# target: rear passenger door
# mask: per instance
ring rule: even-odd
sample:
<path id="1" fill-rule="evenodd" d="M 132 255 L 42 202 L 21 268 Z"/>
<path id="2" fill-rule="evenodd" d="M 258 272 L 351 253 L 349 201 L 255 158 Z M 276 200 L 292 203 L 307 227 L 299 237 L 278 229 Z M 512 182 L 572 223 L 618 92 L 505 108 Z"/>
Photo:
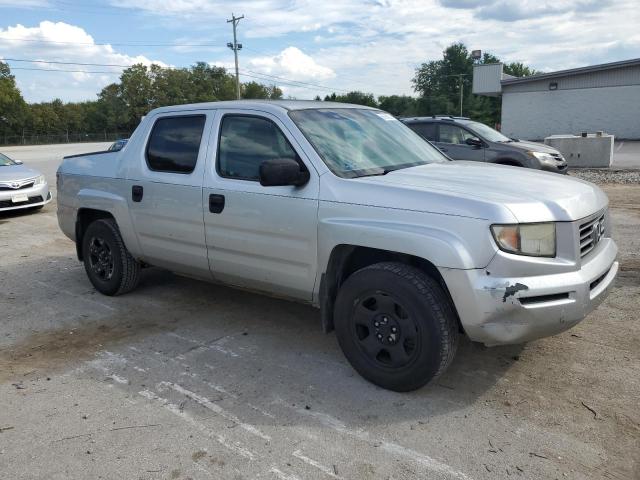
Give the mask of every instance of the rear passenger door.
<path id="1" fill-rule="evenodd" d="M 202 193 L 203 179 L 209 134 L 214 113 L 207 111 L 183 111 L 157 115 L 152 122 L 144 144 L 127 150 L 136 153 L 136 158 L 132 158 L 128 178 L 130 186 L 129 195 L 130 210 L 143 255 L 148 263 L 191 275 L 210 278 L 204 231 Z"/>
<path id="2" fill-rule="evenodd" d="M 220 121 L 216 121 L 217 129 L 212 136 L 212 149 L 206 175 L 203 195 L 205 203 L 205 229 L 210 265 L 214 278 L 229 284 L 311 301 L 317 266 L 317 223 L 319 176 L 302 151 L 293 135 L 277 117 L 266 112 L 235 110 L 219 111 Z M 302 187 L 289 186 L 263 187 L 259 182 L 259 166 L 264 160 L 290 157 L 298 162 L 301 169 L 309 171 L 311 180 Z"/>
<path id="3" fill-rule="evenodd" d="M 477 136 L 460 126 L 442 121 L 439 125 L 438 141 L 434 144 L 448 156 L 455 160 L 484 161 L 485 148 L 480 146 L 474 146 L 466 144 L 467 138 L 477 138 Z"/>

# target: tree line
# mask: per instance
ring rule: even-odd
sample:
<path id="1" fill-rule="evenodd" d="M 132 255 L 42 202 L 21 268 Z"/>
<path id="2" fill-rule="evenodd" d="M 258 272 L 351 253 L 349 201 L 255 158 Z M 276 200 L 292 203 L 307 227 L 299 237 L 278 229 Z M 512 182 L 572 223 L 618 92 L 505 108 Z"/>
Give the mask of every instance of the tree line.
<path id="1" fill-rule="evenodd" d="M 133 131 L 142 117 L 154 108 L 161 106 L 235 99 L 235 77 L 222 68 L 199 62 L 189 68 L 169 69 L 154 65 L 149 67 L 139 64 L 125 69 L 117 82 L 108 85 L 99 92 L 96 100 L 80 102 L 63 102 L 59 98 L 49 102 L 27 103 L 23 98 L 8 65 L 0 61 L 0 143 L 21 143 L 27 135 L 53 135 L 62 136 L 80 132 L 93 133 L 103 132 L 123 137 Z M 411 116 L 445 114 L 458 115 L 460 107 L 460 82 L 463 89 L 463 114 L 491 125 L 498 123 L 500 118 L 500 98 L 484 97 L 471 94 L 472 73 L 474 61 L 464 44 L 458 43 L 445 48 L 442 59 L 426 62 L 417 67 L 412 82 L 417 96 L 395 95 L 375 97 L 372 93 L 354 91 L 343 94 L 334 93 L 325 96 L 324 100 L 359 104 L 381 108 L 397 116 Z M 241 97 L 248 99 L 281 99 L 284 93 L 275 85 L 266 85 L 252 81 L 241 83 Z M 504 72 L 516 76 L 532 75 L 536 71 L 520 63 L 509 63 L 504 66 Z M 495 56 L 485 53 L 479 63 L 494 63 L 500 61 Z"/>
<path id="2" fill-rule="evenodd" d="M 373 94 L 355 91 L 342 95 L 333 94 L 325 96 L 324 100 L 360 104 L 379 108 L 397 116 L 460 115 L 460 83 L 463 90 L 463 100 L 462 111 L 463 115 L 492 126 L 500 123 L 501 109 L 501 100 L 497 97 L 472 95 L 472 79 L 474 60 L 465 45 L 461 43 L 454 43 L 444 50 L 442 59 L 426 62 L 417 67 L 412 82 L 414 90 L 419 96 L 398 95 L 380 96 L 376 99 Z M 503 72 L 507 74 L 520 77 L 534 75 L 535 70 L 518 62 L 504 63 Z M 497 57 L 489 53 L 485 53 L 476 63 L 487 64 L 501 62 Z"/>

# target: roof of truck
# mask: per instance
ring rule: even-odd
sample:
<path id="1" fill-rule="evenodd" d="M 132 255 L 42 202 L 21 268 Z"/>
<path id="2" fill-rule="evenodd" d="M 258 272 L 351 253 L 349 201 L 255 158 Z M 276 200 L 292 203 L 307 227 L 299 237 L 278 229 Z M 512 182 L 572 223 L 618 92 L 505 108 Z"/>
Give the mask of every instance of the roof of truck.
<path id="1" fill-rule="evenodd" d="M 372 109 L 366 106 L 346 103 L 304 100 L 234 100 L 232 101 L 227 101 L 209 102 L 190 104 L 161 107 L 153 110 L 149 113 L 158 113 L 191 110 L 204 110 L 221 108 L 248 107 L 265 108 L 276 110 L 290 110 L 340 108 L 349 108 Z"/>

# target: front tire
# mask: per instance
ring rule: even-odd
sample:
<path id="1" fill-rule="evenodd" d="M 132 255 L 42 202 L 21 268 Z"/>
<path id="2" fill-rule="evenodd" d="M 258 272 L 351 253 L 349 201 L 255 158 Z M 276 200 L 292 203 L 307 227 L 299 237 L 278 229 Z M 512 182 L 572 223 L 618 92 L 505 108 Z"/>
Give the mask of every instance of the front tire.
<path id="1" fill-rule="evenodd" d="M 334 314 L 334 320 L 337 337 L 344 354 L 357 372 L 372 383 L 387 389 L 402 392 L 418 389 L 444 372 L 453 360 L 458 344 L 458 334 L 457 319 L 450 301 L 438 282 L 419 269 L 408 265 L 392 262 L 383 262 L 366 267 L 349 276 L 338 292 Z"/>
<path id="2" fill-rule="evenodd" d="M 134 259 L 125 246 L 115 220 L 110 219 L 99 219 L 89 225 L 82 239 L 82 250 L 85 270 L 93 286 L 100 292 L 109 296 L 121 295 L 134 289 L 138 284 L 140 272 L 140 263 Z"/>

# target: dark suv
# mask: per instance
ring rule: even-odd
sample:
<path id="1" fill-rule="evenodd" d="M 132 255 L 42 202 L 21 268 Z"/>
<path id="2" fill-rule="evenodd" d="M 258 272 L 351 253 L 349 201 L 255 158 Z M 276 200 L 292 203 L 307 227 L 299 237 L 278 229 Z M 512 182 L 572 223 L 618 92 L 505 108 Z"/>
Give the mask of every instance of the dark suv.
<path id="1" fill-rule="evenodd" d="M 544 144 L 511 139 L 484 124 L 473 121 L 465 117 L 439 116 L 417 117 L 400 119 L 409 127 L 454 160 L 465 160 L 480 161 L 539 169 L 559 173 L 567 173 L 567 163 L 559 151 Z"/>

